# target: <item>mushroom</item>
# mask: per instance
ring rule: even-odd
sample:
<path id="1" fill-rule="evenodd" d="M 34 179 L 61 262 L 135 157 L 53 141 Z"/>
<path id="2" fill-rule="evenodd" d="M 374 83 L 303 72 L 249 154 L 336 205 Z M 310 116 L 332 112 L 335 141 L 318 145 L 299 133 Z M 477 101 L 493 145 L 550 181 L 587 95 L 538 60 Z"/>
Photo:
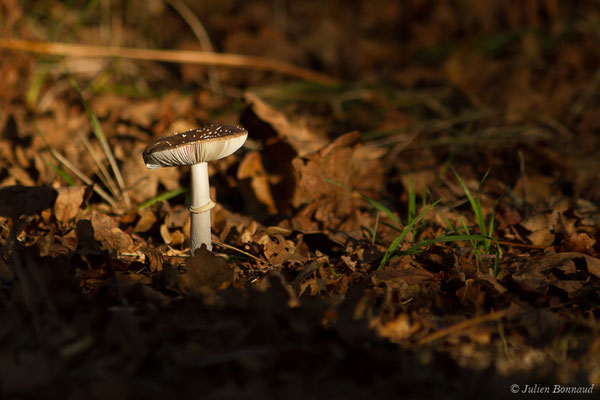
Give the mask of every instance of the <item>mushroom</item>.
<path id="1" fill-rule="evenodd" d="M 191 255 L 205 243 L 207 250 L 212 251 L 210 210 L 216 205 L 210 198 L 209 181 L 207 161 L 217 160 L 229 156 L 241 147 L 247 139 L 248 132 L 240 126 L 234 125 L 229 126 L 221 125 L 208 125 L 200 128 L 158 139 L 150 143 L 143 152 L 143 158 L 147 168 L 152 169 L 164 167 L 191 165 L 190 200 L 191 225 L 190 232 L 190 249 Z"/>

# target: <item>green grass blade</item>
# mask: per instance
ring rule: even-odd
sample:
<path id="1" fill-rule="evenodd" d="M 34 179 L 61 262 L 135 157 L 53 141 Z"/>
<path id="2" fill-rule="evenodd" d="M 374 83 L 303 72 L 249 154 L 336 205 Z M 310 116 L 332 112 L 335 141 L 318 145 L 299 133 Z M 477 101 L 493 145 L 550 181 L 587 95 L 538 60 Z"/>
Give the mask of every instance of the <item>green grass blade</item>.
<path id="1" fill-rule="evenodd" d="M 396 224 L 396 228 L 397 230 L 401 226 L 401 222 L 399 218 L 395 215 L 387 208 L 382 204 L 377 201 L 372 199 L 365 195 L 361 194 L 361 196 L 367 200 L 370 204 L 378 210 L 383 213 Z"/>
<path id="2" fill-rule="evenodd" d="M 479 200 L 479 195 L 476 201 L 471 192 L 455 169 L 451 168 L 464 191 L 467 198 L 475 215 L 478 226 L 482 234 L 486 234 L 486 228 L 482 213 L 481 204 Z"/>
<path id="3" fill-rule="evenodd" d="M 487 235 L 491 232 L 489 231 L 485 231 L 486 227 L 485 220 L 483 216 L 481 201 L 481 196 L 483 184 L 489 173 L 491 169 L 488 169 L 481 180 L 480 180 L 476 196 L 476 205 L 478 212 L 478 224 L 482 234 Z M 486 248 L 490 248 L 489 247 L 489 241 L 486 241 Z"/>
<path id="4" fill-rule="evenodd" d="M 386 251 L 382 259 L 378 268 L 379 269 L 383 268 L 395 252 L 398 247 L 402 241 L 406 236 L 419 221 L 428 213 L 434 209 L 435 204 L 427 207 L 420 212 L 418 216 L 417 216 L 405 226 L 401 233 L 395 238 Z"/>
<path id="5" fill-rule="evenodd" d="M 69 186 L 75 186 L 75 182 L 68 173 L 58 166 L 52 163 L 45 161 L 46 165 L 53 169 L 58 175 L 66 181 Z"/>
<path id="6" fill-rule="evenodd" d="M 412 220 L 416 215 L 416 195 L 413 178 L 412 174 L 409 174 L 408 181 L 408 220 Z"/>
<path id="7" fill-rule="evenodd" d="M 184 188 L 178 188 L 161 194 L 138 205 L 137 210 L 140 210 L 151 206 L 159 202 L 171 199 L 182 194 L 186 193 L 188 190 Z"/>
<path id="8" fill-rule="evenodd" d="M 483 235 L 444 235 L 431 239 L 423 240 L 419 242 L 407 249 L 401 251 L 396 254 L 401 255 L 406 255 L 417 254 L 423 251 L 421 249 L 429 246 L 436 243 L 456 242 L 461 241 L 469 241 L 484 240 L 489 238 Z"/>

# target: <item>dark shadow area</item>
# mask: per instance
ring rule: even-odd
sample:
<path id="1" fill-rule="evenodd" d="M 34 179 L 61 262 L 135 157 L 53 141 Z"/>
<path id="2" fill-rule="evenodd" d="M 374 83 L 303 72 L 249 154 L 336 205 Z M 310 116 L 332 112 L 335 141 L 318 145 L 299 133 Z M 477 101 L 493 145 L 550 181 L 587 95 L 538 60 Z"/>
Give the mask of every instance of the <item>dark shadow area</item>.
<path id="1" fill-rule="evenodd" d="M 15 218 L 24 215 L 33 215 L 53 205 L 57 195 L 56 191 L 52 187 L 36 186 L 33 187 L 18 185 L 0 188 L 0 216 L 11 218 Z"/>

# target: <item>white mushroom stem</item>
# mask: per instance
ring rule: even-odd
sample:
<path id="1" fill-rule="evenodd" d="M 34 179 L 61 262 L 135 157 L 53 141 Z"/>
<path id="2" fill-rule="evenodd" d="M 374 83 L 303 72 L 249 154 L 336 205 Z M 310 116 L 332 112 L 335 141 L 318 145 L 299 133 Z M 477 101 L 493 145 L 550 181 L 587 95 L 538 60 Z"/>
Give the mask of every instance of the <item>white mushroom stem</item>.
<path id="1" fill-rule="evenodd" d="M 212 250 L 210 209 L 214 206 L 210 198 L 209 175 L 208 176 L 207 162 L 200 163 L 191 165 L 190 205 L 191 216 L 190 239 L 191 237 L 190 250 L 192 257 L 195 251 L 204 243 L 209 251 Z"/>

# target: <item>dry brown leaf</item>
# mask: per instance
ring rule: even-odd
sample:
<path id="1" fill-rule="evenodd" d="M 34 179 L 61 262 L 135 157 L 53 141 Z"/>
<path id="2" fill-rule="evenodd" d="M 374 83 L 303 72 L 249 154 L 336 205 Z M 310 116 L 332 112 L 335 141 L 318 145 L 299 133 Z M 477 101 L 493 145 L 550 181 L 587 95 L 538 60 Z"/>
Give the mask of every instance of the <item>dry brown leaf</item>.
<path id="1" fill-rule="evenodd" d="M 383 284 L 390 288 L 398 291 L 400 298 L 405 299 L 411 298 L 425 290 L 439 290 L 441 286 L 439 277 L 419 265 L 415 265 L 411 256 L 402 256 L 383 269 L 378 271 L 372 276 L 371 280 L 376 287 Z"/>
<path id="2" fill-rule="evenodd" d="M 172 238 L 168 228 L 167 228 L 166 224 L 162 224 L 160 227 L 160 234 L 164 242 L 164 243 L 169 244 L 172 242 Z"/>
<path id="3" fill-rule="evenodd" d="M 583 253 L 575 252 L 563 252 L 544 256 L 541 258 L 530 263 L 524 268 L 522 272 L 513 275 L 513 279 L 520 280 L 530 279 L 537 280 L 547 280 L 547 277 L 543 273 L 551 270 L 552 269 L 559 269 L 565 272 L 572 273 L 576 270 L 574 262 L 578 259 L 585 259 L 587 270 L 590 274 L 600 277 L 600 259 L 588 255 Z"/>
<path id="4" fill-rule="evenodd" d="M 527 237 L 532 244 L 538 246 L 550 246 L 554 242 L 555 236 L 551 229 L 541 229 L 531 233 Z"/>
<path id="5" fill-rule="evenodd" d="M 584 256 L 587 264 L 587 268 L 588 272 L 600 278 L 600 259 L 593 257 L 585 255 Z"/>
<path id="6" fill-rule="evenodd" d="M 34 181 L 26 170 L 18 166 L 14 166 L 8 169 L 10 180 L 11 178 L 14 184 L 21 184 L 29 187 L 36 186 Z"/>
<path id="7" fill-rule="evenodd" d="M 93 229 L 93 233 L 94 239 L 100 242 L 101 246 L 104 250 L 125 252 L 132 249 L 133 245 L 133 241 L 131 237 L 120 229 L 116 220 L 105 214 L 94 212 L 92 215 L 91 222 Z"/>
<path id="8" fill-rule="evenodd" d="M 146 232 L 155 224 L 157 220 L 156 216 L 152 210 L 148 208 L 139 211 L 140 219 L 136 224 L 134 228 L 134 232 Z"/>
<path id="9" fill-rule="evenodd" d="M 174 246 L 182 246 L 184 243 L 186 238 L 184 234 L 179 230 L 176 230 L 171 233 L 171 245 Z"/>
<path id="10" fill-rule="evenodd" d="M 485 273 L 487 274 L 483 274 L 478 277 L 479 280 L 483 280 L 490 283 L 496 290 L 498 293 L 502 294 L 506 292 L 507 290 L 497 279 L 495 276 L 489 273 Z"/>
<path id="11" fill-rule="evenodd" d="M 352 189 L 369 196 L 381 189 L 383 178 L 380 159 L 359 159 L 356 154 L 362 146 L 358 132 L 352 132 L 341 136 L 317 152 L 303 157 L 297 157 L 291 162 L 298 177 L 296 188 L 291 204 L 296 207 L 306 206 L 304 210 L 298 214 L 297 223 L 309 224 L 311 217 L 328 225 L 335 224 L 340 218 L 345 219 L 348 225 L 344 226 L 345 230 L 358 230 L 364 221 L 360 221 L 361 215 L 355 212 L 362 201 L 361 197 L 352 193 Z M 301 225 L 302 228 L 310 229 L 310 226 Z"/>
<path id="12" fill-rule="evenodd" d="M 526 229 L 532 232 L 538 231 L 543 229 L 547 229 L 552 227 L 552 223 L 548 214 L 538 213 L 520 222 L 520 225 Z"/>
<path id="13" fill-rule="evenodd" d="M 151 272 L 160 271 L 164 270 L 163 269 L 163 265 L 165 261 L 165 258 L 163 254 L 159 252 L 152 252 L 146 254 L 148 261 L 149 268 Z"/>
<path id="14" fill-rule="evenodd" d="M 553 231 L 555 222 L 555 214 L 542 213 L 538 213 L 520 222 L 520 225 L 531 232 L 526 238 L 534 245 L 541 246 L 549 246 L 554 242 L 555 236 Z"/>
<path id="15" fill-rule="evenodd" d="M 40 257 L 49 256 L 54 258 L 60 255 L 68 254 L 76 249 L 78 244 L 78 239 L 75 230 L 72 230 L 64 236 L 60 237 L 52 235 L 45 235 L 39 242 Z"/>
<path id="16" fill-rule="evenodd" d="M 292 122 L 282 113 L 269 105 L 252 92 L 246 92 L 245 97 L 246 101 L 250 104 L 255 114 L 262 120 L 269 124 L 277 133 L 281 137 L 290 143 L 299 156 L 309 154 L 326 145 L 328 141 L 324 132 L 315 132 L 298 122 Z"/>
<path id="17" fill-rule="evenodd" d="M 84 198 L 85 190 L 85 186 L 71 186 L 69 187 L 61 187 L 57 188 L 58 194 L 54 206 L 54 213 L 57 220 L 61 222 L 66 222 L 76 217 Z"/>
<path id="18" fill-rule="evenodd" d="M 304 261 L 306 258 L 296 253 L 293 243 L 289 242 L 281 235 L 275 235 L 273 236 L 267 236 L 268 240 L 266 240 L 264 254 L 268 261 L 273 264 L 281 264 L 286 261 Z"/>
<path id="19" fill-rule="evenodd" d="M 597 241 L 585 233 L 575 233 L 566 240 L 564 244 L 565 248 L 564 250 L 578 252 L 588 252 L 593 251 L 593 247 Z"/>
<path id="20" fill-rule="evenodd" d="M 570 294 L 578 292 L 582 288 L 585 283 L 584 281 L 572 280 L 554 280 L 549 282 L 549 284 L 558 288 Z"/>
<path id="21" fill-rule="evenodd" d="M 357 261 L 353 261 L 350 256 L 344 255 L 342 255 L 341 258 L 344 263 L 351 271 L 355 272 L 356 270 Z"/>

